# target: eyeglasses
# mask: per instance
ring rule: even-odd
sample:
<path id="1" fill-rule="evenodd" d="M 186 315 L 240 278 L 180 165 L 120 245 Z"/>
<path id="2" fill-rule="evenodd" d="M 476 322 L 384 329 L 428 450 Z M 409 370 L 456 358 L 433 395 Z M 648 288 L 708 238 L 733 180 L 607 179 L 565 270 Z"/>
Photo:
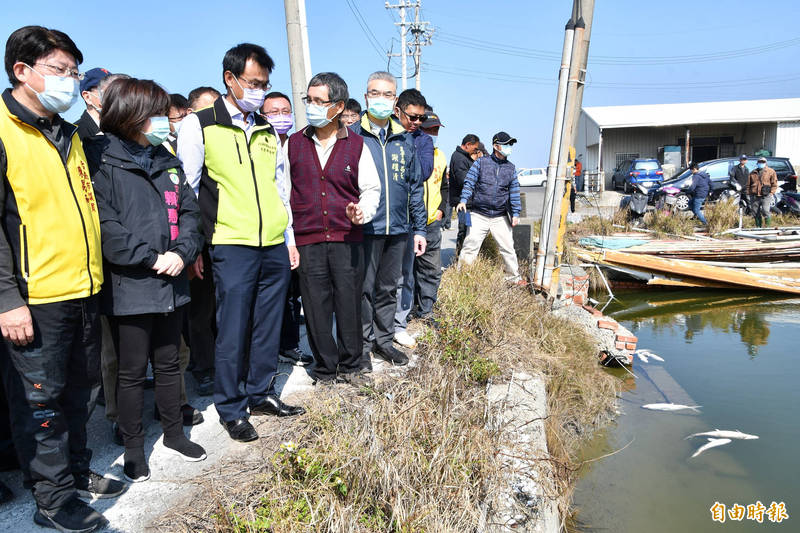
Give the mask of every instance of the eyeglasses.
<path id="1" fill-rule="evenodd" d="M 85 75 L 77 70 L 67 67 L 63 67 L 42 63 L 35 63 L 35 65 L 39 65 L 44 66 L 50 69 L 54 72 L 61 77 L 70 77 L 74 78 L 78 80 L 83 80 Z"/>
<path id="2" fill-rule="evenodd" d="M 185 118 L 189 113 L 190 112 L 186 112 L 180 114 L 176 116 L 169 116 L 168 118 L 169 122 L 177 122 Z"/>
<path id="3" fill-rule="evenodd" d="M 320 106 L 333 104 L 333 100 L 328 100 L 327 101 L 316 98 L 308 97 L 310 96 L 304 96 L 306 97 L 302 97 L 302 101 L 306 104 L 320 105 Z"/>
<path id="4" fill-rule="evenodd" d="M 422 123 L 428 120 L 428 116 L 427 114 L 415 115 L 408 114 L 405 110 L 401 110 L 404 115 L 412 122 L 418 122 Z"/>
<path id="5" fill-rule="evenodd" d="M 285 112 L 279 111 L 275 111 L 273 112 L 265 113 L 265 116 L 271 117 L 284 116 L 291 116 L 293 112 L 289 111 Z"/>
<path id="6" fill-rule="evenodd" d="M 269 81 L 263 82 L 252 80 L 248 80 L 242 77 L 237 77 L 238 80 L 242 81 L 246 84 L 248 88 L 254 89 L 258 89 L 267 91 L 271 89 L 273 85 Z"/>
<path id="7" fill-rule="evenodd" d="M 371 98 L 376 98 L 383 97 L 387 99 L 394 99 L 396 95 L 395 92 L 389 91 L 381 92 L 376 90 L 372 90 L 367 92 L 367 96 Z"/>
<path id="8" fill-rule="evenodd" d="M 342 114 L 342 118 L 345 119 L 353 119 L 357 120 L 358 119 L 360 115 L 357 113 L 351 112 L 347 112 Z"/>

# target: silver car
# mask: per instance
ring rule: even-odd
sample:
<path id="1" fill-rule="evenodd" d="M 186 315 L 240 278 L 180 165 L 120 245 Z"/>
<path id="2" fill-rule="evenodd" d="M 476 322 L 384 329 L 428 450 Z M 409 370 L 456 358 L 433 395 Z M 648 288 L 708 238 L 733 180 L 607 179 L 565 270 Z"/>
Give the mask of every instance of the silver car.
<path id="1" fill-rule="evenodd" d="M 517 170 L 517 176 L 520 187 L 526 187 L 543 186 L 547 179 L 546 170 L 543 168 L 525 168 Z"/>

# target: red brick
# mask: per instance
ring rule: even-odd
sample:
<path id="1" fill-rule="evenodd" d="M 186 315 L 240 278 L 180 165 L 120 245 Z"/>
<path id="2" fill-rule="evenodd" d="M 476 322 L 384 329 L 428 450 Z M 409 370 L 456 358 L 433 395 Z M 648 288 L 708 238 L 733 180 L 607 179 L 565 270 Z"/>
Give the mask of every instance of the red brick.
<path id="1" fill-rule="evenodd" d="M 615 345 L 616 349 L 621 350 L 625 350 L 625 343 L 623 342 L 615 342 Z"/>
<path id="2" fill-rule="evenodd" d="M 636 348 L 636 343 L 626 343 L 625 347 L 628 350 L 634 351 Z"/>
<path id="3" fill-rule="evenodd" d="M 615 331 L 617 330 L 619 326 L 617 322 L 610 320 L 599 319 L 597 323 L 597 327 L 601 329 L 607 329 Z"/>
<path id="4" fill-rule="evenodd" d="M 580 305 L 584 304 L 585 300 L 585 298 L 583 294 L 579 293 L 574 295 L 573 300 L 575 303 Z"/>
<path id="5" fill-rule="evenodd" d="M 628 343 L 636 343 L 638 342 L 638 338 L 634 336 L 622 335 L 617 335 L 615 340 Z"/>
<path id="6" fill-rule="evenodd" d="M 582 307 L 593 315 L 596 316 L 602 316 L 602 313 L 598 310 L 588 305 L 583 305 Z"/>

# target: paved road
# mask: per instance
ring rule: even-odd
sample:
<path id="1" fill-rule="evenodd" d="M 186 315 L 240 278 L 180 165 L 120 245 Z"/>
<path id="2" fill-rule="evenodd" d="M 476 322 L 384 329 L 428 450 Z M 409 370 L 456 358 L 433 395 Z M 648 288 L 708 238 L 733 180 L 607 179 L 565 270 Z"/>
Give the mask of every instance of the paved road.
<path id="1" fill-rule="evenodd" d="M 525 195 L 526 213 L 522 215 L 524 216 L 535 218 L 541 218 L 545 188 L 543 187 L 522 187 L 520 192 Z"/>

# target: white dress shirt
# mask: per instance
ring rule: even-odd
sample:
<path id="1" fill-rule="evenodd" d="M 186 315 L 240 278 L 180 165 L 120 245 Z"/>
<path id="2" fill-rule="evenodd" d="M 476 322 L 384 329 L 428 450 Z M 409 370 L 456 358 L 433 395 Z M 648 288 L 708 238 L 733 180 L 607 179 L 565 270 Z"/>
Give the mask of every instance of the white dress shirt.
<path id="1" fill-rule="evenodd" d="M 196 113 L 190 113 L 183 120 L 178 138 L 177 156 L 181 161 L 188 182 L 193 189 L 196 195 L 199 195 L 199 188 L 202 171 L 205 160 L 205 153 L 202 129 Z M 286 209 L 288 216 L 288 223 L 284 236 L 287 246 L 294 246 L 295 242 L 292 226 L 293 221 L 288 192 L 287 175 L 284 169 L 284 153 L 280 146 L 280 139 L 276 137 L 279 147 L 276 153 L 275 180 L 279 196 Z M 231 117 L 232 124 L 238 127 L 244 131 L 249 142 L 255 123 L 254 113 L 249 113 L 246 119 L 241 111 L 224 96 L 222 98 L 227 110 Z"/>

